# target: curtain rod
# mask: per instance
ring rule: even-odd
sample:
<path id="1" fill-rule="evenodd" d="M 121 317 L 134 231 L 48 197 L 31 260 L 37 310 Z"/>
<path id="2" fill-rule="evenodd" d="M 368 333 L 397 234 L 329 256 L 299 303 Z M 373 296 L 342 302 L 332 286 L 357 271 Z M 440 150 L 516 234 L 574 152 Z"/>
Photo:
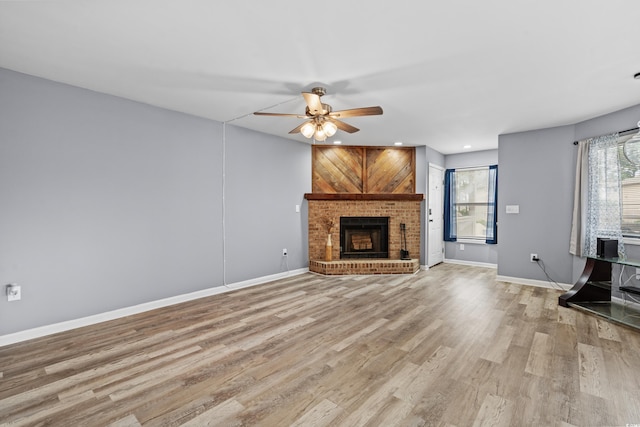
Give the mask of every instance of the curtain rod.
<path id="1" fill-rule="evenodd" d="M 640 128 L 638 127 L 634 127 L 636 128 L 633 128 L 618 132 L 619 136 L 623 136 L 629 133 L 637 132 Z M 574 140 L 573 145 L 578 145 L 579 143 L 579 141 L 575 141 Z"/>

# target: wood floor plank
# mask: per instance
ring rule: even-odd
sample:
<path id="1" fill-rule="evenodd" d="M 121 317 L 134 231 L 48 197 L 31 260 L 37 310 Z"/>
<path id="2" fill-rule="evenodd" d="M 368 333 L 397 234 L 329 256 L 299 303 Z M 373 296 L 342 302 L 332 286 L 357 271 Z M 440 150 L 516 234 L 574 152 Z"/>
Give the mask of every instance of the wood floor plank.
<path id="1" fill-rule="evenodd" d="M 525 370 L 525 372 L 542 377 L 549 375 L 552 358 L 553 344 L 552 339 L 549 335 L 537 332 L 536 331 L 530 351 Z"/>
<path id="2" fill-rule="evenodd" d="M 525 317 L 534 319 L 538 318 L 542 315 L 544 306 L 544 298 L 535 297 L 531 296 L 527 301 L 526 308 L 524 312 Z"/>
<path id="3" fill-rule="evenodd" d="M 323 427 L 332 425 L 334 419 L 341 414 L 342 410 L 339 406 L 327 399 L 323 399 L 322 401 L 306 412 L 291 425 L 291 427 L 306 427 L 310 426 L 319 427 Z"/>
<path id="4" fill-rule="evenodd" d="M 141 426 L 141 425 L 133 414 L 130 414 L 125 417 L 121 419 L 108 424 L 108 427 L 136 427 Z"/>
<path id="5" fill-rule="evenodd" d="M 412 275 L 326 277 L 308 273 L 241 289 L 0 348 L 0 425 L 157 426 L 204 425 L 388 426 L 551 425 L 568 426 L 634 424 L 640 420 L 640 332 L 556 304 L 560 291 L 495 281 L 495 269 L 443 264 Z"/>
<path id="6" fill-rule="evenodd" d="M 595 396 L 602 397 L 606 397 L 608 393 L 608 383 L 605 364 L 604 360 L 604 356 L 601 349 L 588 344 L 578 343 L 578 347 L 580 379 L 580 391 Z"/>
<path id="7" fill-rule="evenodd" d="M 596 319 L 597 329 L 599 338 L 612 341 L 621 342 L 621 339 L 617 331 L 617 328 L 612 323 L 607 321 L 603 319 Z"/>
<path id="8" fill-rule="evenodd" d="M 499 396 L 488 394 L 483 401 L 479 412 L 473 423 L 473 427 L 496 426 L 501 426 L 508 427 L 512 425 L 513 407 L 513 403 Z"/>
<path id="9" fill-rule="evenodd" d="M 411 339 L 406 342 L 400 347 L 403 351 L 410 352 L 422 343 L 431 336 L 433 332 L 439 329 L 443 324 L 442 320 L 436 318 L 426 327 L 418 331 Z"/>
<path id="10" fill-rule="evenodd" d="M 234 399 L 231 398 L 182 424 L 182 426 L 189 427 L 219 426 L 226 424 L 231 425 L 233 423 L 229 420 L 234 418 L 246 408 Z"/>
<path id="11" fill-rule="evenodd" d="M 497 363 L 502 363 L 507 356 L 511 343 L 516 332 L 515 328 L 511 326 L 503 326 L 487 345 L 487 349 L 482 353 L 481 357 L 487 360 Z"/>
<path id="12" fill-rule="evenodd" d="M 573 309 L 564 307 L 557 307 L 557 319 L 558 323 L 566 324 L 571 325 L 576 325 L 576 317 L 577 311 Z"/>
<path id="13" fill-rule="evenodd" d="M 351 335 L 346 337 L 338 343 L 333 346 L 332 349 L 339 352 L 354 343 L 354 342 L 370 333 L 387 323 L 389 321 L 383 318 L 381 319 L 376 319 L 372 324 L 357 332 Z"/>
<path id="14" fill-rule="evenodd" d="M 407 378 L 410 382 L 400 385 L 394 392 L 394 396 L 408 403 L 414 404 L 420 400 L 430 389 L 433 383 L 439 380 L 447 380 L 441 374 L 448 360 L 451 349 L 446 347 L 440 347 L 432 356 L 430 359 L 421 366 L 413 365 L 409 363 L 406 366 L 408 370 Z"/>
<path id="15" fill-rule="evenodd" d="M 418 316 L 425 311 L 427 307 L 423 305 L 419 305 L 409 311 L 406 311 L 401 315 L 397 318 L 389 323 L 386 327 L 390 330 L 394 330 L 410 321 Z"/>

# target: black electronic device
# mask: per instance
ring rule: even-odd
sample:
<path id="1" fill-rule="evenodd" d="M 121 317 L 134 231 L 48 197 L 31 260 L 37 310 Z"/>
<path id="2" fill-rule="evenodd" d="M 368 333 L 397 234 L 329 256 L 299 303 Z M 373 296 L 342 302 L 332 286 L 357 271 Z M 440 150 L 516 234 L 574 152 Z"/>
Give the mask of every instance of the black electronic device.
<path id="1" fill-rule="evenodd" d="M 617 258 L 619 254 L 618 253 L 618 239 L 601 238 L 597 238 L 597 245 L 596 252 L 598 257 L 605 258 Z"/>

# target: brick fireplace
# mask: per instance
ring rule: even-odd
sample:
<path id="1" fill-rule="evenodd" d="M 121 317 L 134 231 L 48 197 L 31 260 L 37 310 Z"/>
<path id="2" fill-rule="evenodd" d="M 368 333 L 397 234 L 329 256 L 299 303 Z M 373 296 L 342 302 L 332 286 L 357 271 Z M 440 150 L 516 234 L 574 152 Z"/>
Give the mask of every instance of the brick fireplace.
<path id="1" fill-rule="evenodd" d="M 309 247 L 309 270 L 323 274 L 412 274 L 419 270 L 420 246 L 420 209 L 425 195 L 415 193 L 415 147 L 390 147 L 336 146 L 314 145 L 312 151 L 312 192 L 304 195 L 308 201 Z M 356 227 L 347 235 L 340 233 L 341 219 L 354 217 L 362 217 L 365 221 L 359 231 Z M 325 253 L 328 233 L 327 224 L 333 225 L 330 231 L 332 246 L 329 256 Z M 402 243 L 401 224 L 406 228 L 406 244 Z M 345 251 L 341 251 L 341 245 L 348 246 Z M 401 249 L 409 252 L 402 257 Z M 377 229 L 374 224 L 384 224 Z"/>
<path id="2" fill-rule="evenodd" d="M 305 195 L 309 208 L 309 270 L 323 274 L 413 274 L 419 269 L 420 247 L 420 209 L 423 198 L 423 194 L 379 194 L 375 195 L 361 194 L 324 194 L 310 193 Z M 388 258 L 367 258 L 361 259 L 341 258 L 340 217 L 353 217 L 388 218 Z M 330 261 L 325 260 L 325 247 L 327 240 L 326 221 L 334 223 L 331 233 L 333 248 Z M 406 232 L 406 248 L 411 259 L 401 260 L 402 241 L 400 224 L 405 224 Z"/>

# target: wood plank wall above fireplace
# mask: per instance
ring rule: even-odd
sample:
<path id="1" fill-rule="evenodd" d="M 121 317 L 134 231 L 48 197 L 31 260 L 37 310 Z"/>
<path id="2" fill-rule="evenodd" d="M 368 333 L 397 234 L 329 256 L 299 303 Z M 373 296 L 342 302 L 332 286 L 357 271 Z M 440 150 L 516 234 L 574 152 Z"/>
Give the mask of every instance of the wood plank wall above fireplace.
<path id="1" fill-rule="evenodd" d="M 402 147 L 314 146 L 312 153 L 312 177 L 313 193 L 351 193 L 380 194 L 415 194 L 415 147 Z"/>

